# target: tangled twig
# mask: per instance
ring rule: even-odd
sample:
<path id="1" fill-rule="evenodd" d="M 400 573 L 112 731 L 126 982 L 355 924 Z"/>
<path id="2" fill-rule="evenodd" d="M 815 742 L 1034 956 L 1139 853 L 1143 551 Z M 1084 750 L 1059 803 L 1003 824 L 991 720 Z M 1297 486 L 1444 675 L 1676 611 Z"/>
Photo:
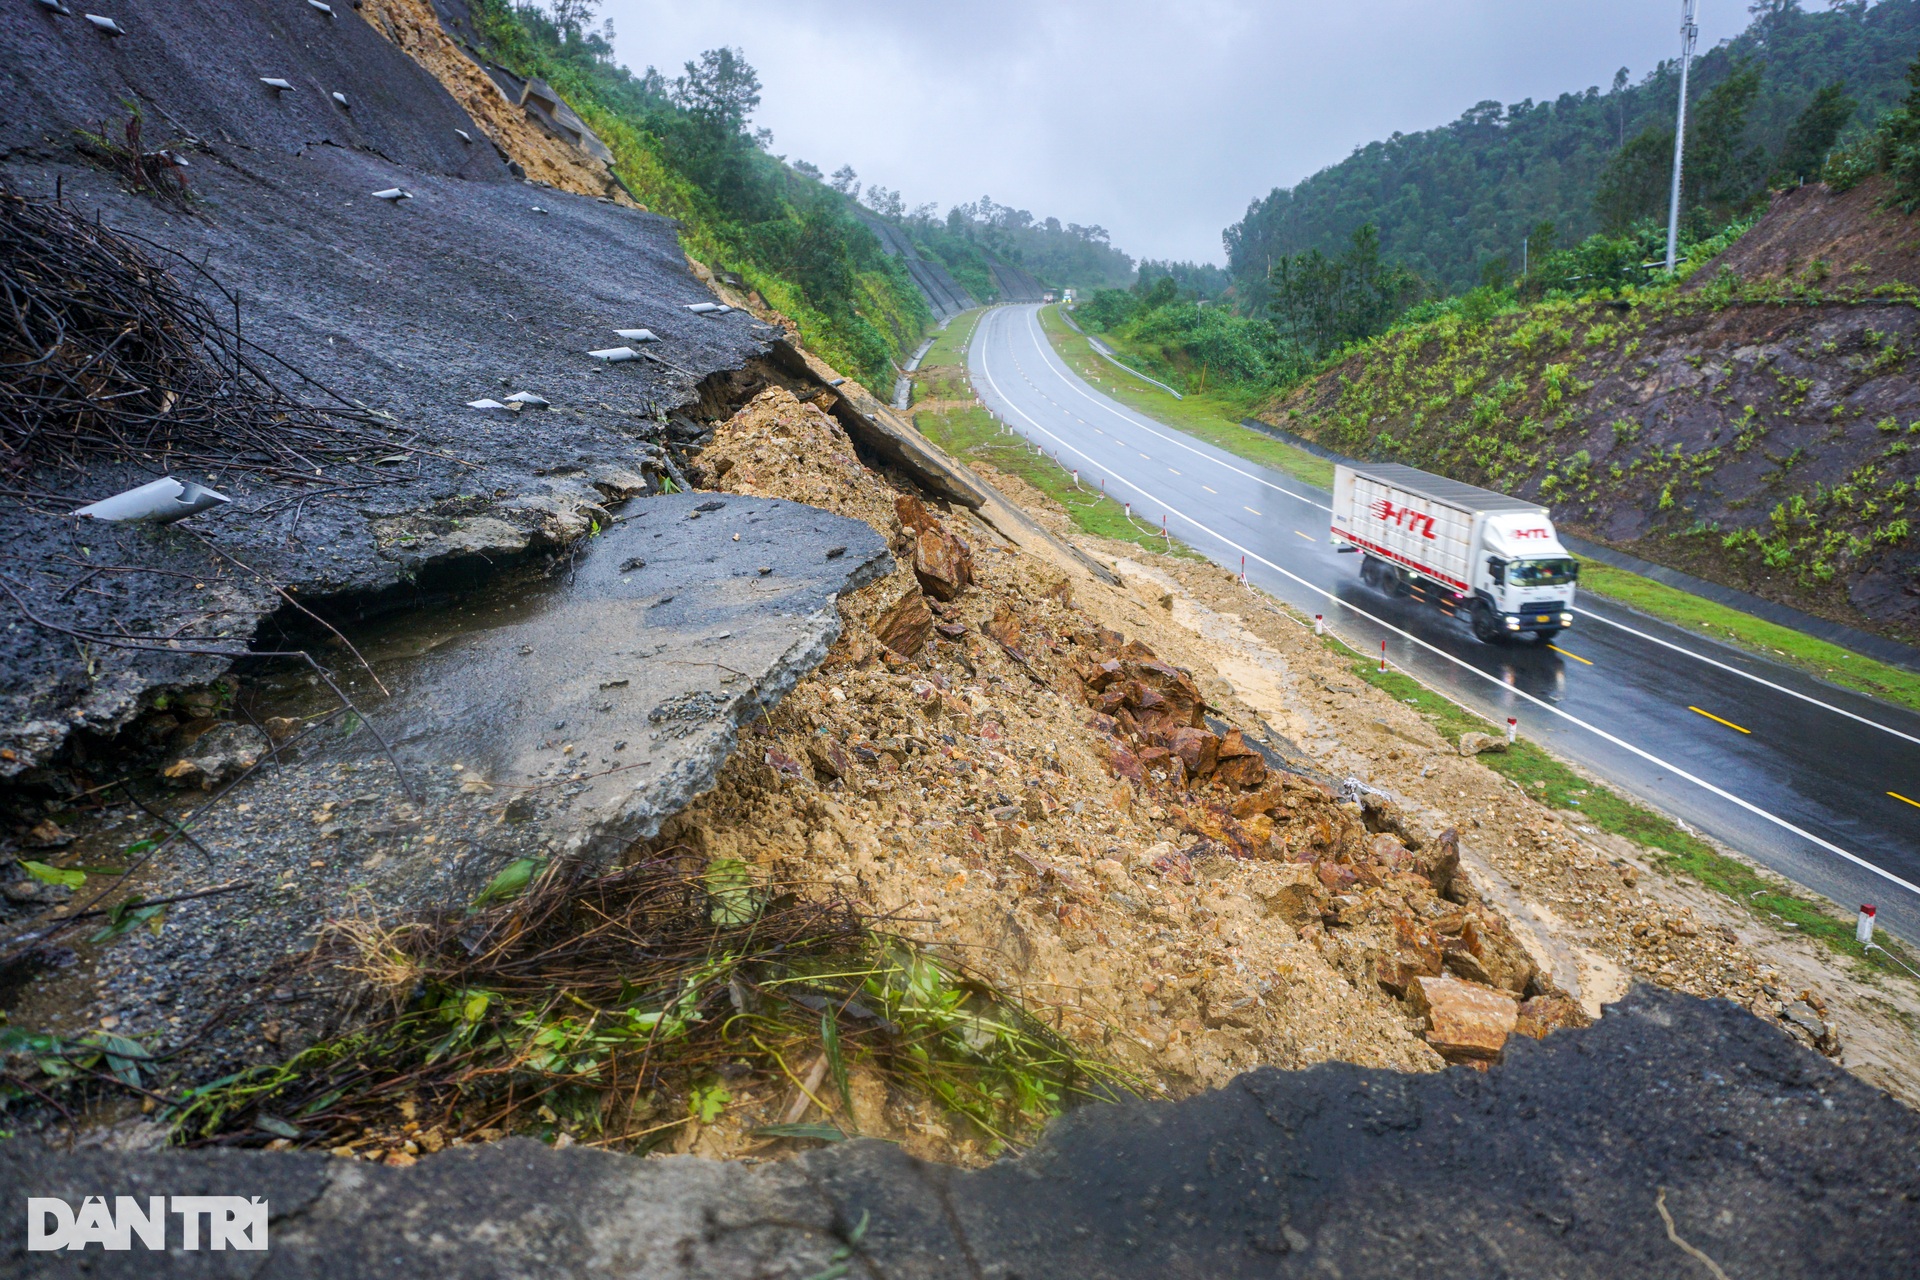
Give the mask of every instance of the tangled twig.
<path id="1" fill-rule="evenodd" d="M 0 477 L 11 481 L 37 470 L 80 470 L 93 458 L 130 463 L 157 474 L 176 469 L 249 472 L 299 489 L 396 483 L 392 461 L 412 459 L 413 444 L 380 419 L 328 391 L 325 406 L 307 404 L 279 389 L 265 366 L 281 362 L 240 337 L 238 299 L 197 265 L 173 252 L 88 219 L 68 203 L 29 198 L 0 187 Z M 233 306 L 230 325 L 161 263 L 170 253 Z"/>

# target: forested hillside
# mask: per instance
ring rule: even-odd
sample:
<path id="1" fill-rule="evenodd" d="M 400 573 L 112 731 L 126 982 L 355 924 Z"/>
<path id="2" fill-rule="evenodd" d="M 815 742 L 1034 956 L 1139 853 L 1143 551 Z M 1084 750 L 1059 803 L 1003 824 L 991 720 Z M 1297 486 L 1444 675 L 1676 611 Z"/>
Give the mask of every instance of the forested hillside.
<path id="1" fill-rule="evenodd" d="M 1777 196 L 1767 216 L 1684 284 L 1549 299 L 1487 315 L 1460 308 L 1355 345 L 1332 366 L 1276 399 L 1259 415 L 1354 456 L 1403 462 L 1547 503 L 1570 529 L 1663 562 L 1849 623 L 1920 639 L 1920 451 L 1920 396 L 1913 370 L 1920 345 L 1920 219 L 1899 209 L 1899 189 L 1876 175 L 1843 194 L 1814 183 Z"/>
<path id="2" fill-rule="evenodd" d="M 1062 222 L 1056 217 L 1037 218 L 1030 211 L 996 203 L 990 196 L 951 207 L 943 218 L 932 202 L 908 209 L 901 193 L 875 184 L 862 191 L 855 171 L 845 166 L 826 179 L 836 189 L 897 225 L 926 255 L 943 262 L 958 281 L 983 302 L 996 300 L 990 263 L 996 259 L 1030 273 L 1048 286 L 1087 289 L 1124 285 L 1134 276 L 1133 258 L 1112 245 L 1105 227 Z M 820 169 L 804 161 L 795 163 L 798 171 L 820 178 Z"/>
<path id="3" fill-rule="evenodd" d="M 1545 102 L 1480 102 L 1451 124 L 1370 144 L 1290 189 L 1275 189 L 1223 234 L 1241 305 L 1258 313 L 1271 297 L 1269 271 L 1286 256 L 1312 250 L 1339 253 L 1367 223 L 1378 228 L 1380 254 L 1447 292 L 1470 288 L 1484 277 L 1517 274 L 1526 236 L 1567 245 L 1600 230 L 1624 230 L 1638 218 L 1663 213 L 1677 88 L 1677 57 L 1636 80 L 1623 67 L 1606 91 L 1596 86 Z M 1920 48 L 1920 0 L 1844 0 L 1821 12 L 1804 12 L 1797 0 L 1760 0 L 1746 32 L 1697 58 L 1692 75 L 1687 206 L 1702 236 L 1776 184 L 1808 175 L 1802 153 L 1822 154 L 1834 140 L 1864 131 L 1905 93 L 1905 68 Z"/>

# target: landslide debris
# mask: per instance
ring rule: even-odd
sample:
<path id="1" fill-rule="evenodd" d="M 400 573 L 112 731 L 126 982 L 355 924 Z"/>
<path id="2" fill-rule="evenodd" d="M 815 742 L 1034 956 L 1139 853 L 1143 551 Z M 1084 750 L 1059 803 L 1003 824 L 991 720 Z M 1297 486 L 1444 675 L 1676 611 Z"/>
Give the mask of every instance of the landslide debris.
<path id="1" fill-rule="evenodd" d="M 862 464 L 838 424 L 817 406 L 774 389 L 722 425 L 698 462 L 702 476 L 737 493 L 782 495 L 867 520 L 893 540 L 901 568 L 843 602 L 849 626 L 820 673 L 801 683 L 723 773 L 719 787 L 664 829 L 662 839 L 760 867 L 776 878 L 817 875 L 1048 1010 L 1067 1036 L 1182 1090 L 1219 1084 L 1257 1062 L 1297 1066 L 1334 1057 L 1403 1069 L 1437 1069 L 1455 1046 L 1427 1040 L 1428 1025 L 1402 1000 L 1415 976 L 1451 974 L 1530 1009 L 1528 1026 L 1539 1031 L 1585 1018 L 1531 961 L 1497 914 L 1459 891 L 1454 834 L 1414 823 L 1377 796 L 1366 806 L 1267 745 L 1257 730 L 1212 719 L 1195 675 L 1102 622 L 1126 613 L 1127 597 L 1018 550 L 960 511 L 939 515 Z M 971 561 L 968 574 L 938 567 Z"/>
<path id="2" fill-rule="evenodd" d="M 1456 828 L 1461 834 L 1461 881 L 1499 912 L 1538 966 L 1594 1016 L 1635 979 L 1734 1002 L 1913 1105 L 1920 1105 L 1920 1058 L 1910 1028 L 1920 1015 L 1920 990 L 1858 965 L 1665 867 L 1659 852 L 1607 833 L 1576 808 L 1552 809 L 1473 757 L 1505 742 L 1413 709 L 1365 681 L 1373 664 L 1313 635 L 1309 625 L 1216 566 L 1165 556 L 1143 556 L 1139 546 L 1084 536 L 1060 506 L 1012 475 L 993 473 L 990 480 L 1059 535 L 1116 570 L 1129 593 L 1116 622 L 1153 633 L 1158 649 L 1213 675 L 1211 698 L 1301 747 L 1316 767 L 1383 791 L 1430 829 Z"/>

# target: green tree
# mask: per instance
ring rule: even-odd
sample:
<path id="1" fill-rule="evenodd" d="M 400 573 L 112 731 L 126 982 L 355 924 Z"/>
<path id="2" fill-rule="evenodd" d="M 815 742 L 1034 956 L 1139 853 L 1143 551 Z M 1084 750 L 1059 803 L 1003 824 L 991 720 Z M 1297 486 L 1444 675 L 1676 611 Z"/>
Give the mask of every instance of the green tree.
<path id="1" fill-rule="evenodd" d="M 1670 189 L 1674 133 L 1671 129 L 1653 125 L 1642 130 L 1611 157 L 1600 174 L 1593 201 L 1594 211 L 1603 229 L 1615 233 L 1642 219 L 1655 217 L 1664 212 Z"/>
<path id="2" fill-rule="evenodd" d="M 1747 208 L 1764 189 L 1765 151 L 1748 137 L 1749 117 L 1761 86 L 1762 68 L 1758 61 L 1747 60 L 1704 95 L 1689 121 L 1683 198 L 1689 206 L 1704 210 L 1707 221 L 1715 226 Z"/>
<path id="3" fill-rule="evenodd" d="M 1316 249 L 1276 260 L 1270 276 L 1271 310 L 1279 335 L 1318 356 L 1383 330 L 1423 291 L 1423 283 L 1415 273 L 1382 257 L 1379 232 L 1370 222 L 1355 230 L 1344 253 L 1330 259 Z"/>
<path id="4" fill-rule="evenodd" d="M 1888 114 L 1877 131 L 1880 166 L 1888 175 L 1894 187 L 1894 202 L 1909 214 L 1920 208 L 1920 58 L 1916 58 L 1907 70 L 1908 92 L 1900 106 Z"/>
<path id="5" fill-rule="evenodd" d="M 1793 123 L 1776 159 L 1773 181 L 1776 185 L 1785 186 L 1817 178 L 1827 155 L 1842 131 L 1856 113 L 1859 104 L 1846 93 L 1845 81 L 1835 80 L 1821 88 Z"/>

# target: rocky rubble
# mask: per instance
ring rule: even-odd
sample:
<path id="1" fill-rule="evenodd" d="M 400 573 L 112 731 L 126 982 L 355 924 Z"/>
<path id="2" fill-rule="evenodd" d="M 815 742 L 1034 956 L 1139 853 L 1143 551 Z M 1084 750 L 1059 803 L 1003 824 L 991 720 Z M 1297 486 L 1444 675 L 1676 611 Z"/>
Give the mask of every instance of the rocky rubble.
<path id="1" fill-rule="evenodd" d="M 1016 477 L 981 467 L 987 479 L 1067 540 L 1115 569 L 1129 590 L 1115 617 L 1151 636 L 1161 652 L 1183 654 L 1213 701 L 1293 742 L 1327 778 L 1348 778 L 1394 798 L 1395 806 L 1427 830 L 1458 829 L 1463 878 L 1495 911 L 1541 972 L 1593 1017 L 1635 978 L 1698 995 L 1724 997 L 1910 1102 L 1920 1106 L 1920 1058 L 1910 1028 L 1920 1016 L 1920 991 L 1883 973 L 1861 970 L 1808 939 L 1661 867 L 1647 849 L 1597 829 L 1584 813 L 1547 809 L 1471 756 L 1505 750 L 1503 736 L 1465 733 L 1456 747 L 1417 712 L 1357 678 L 1351 655 L 1325 646 L 1303 622 L 1219 568 L 1078 535 L 1065 512 Z M 1517 1027 L 1526 1031 L 1532 1019 L 1523 1009 Z"/>

